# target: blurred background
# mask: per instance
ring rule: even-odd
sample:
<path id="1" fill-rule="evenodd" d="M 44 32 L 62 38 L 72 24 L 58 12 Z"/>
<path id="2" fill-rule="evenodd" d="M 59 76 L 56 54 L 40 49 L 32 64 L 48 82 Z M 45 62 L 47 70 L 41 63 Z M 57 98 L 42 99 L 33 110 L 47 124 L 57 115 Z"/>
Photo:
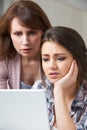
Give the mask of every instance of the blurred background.
<path id="1" fill-rule="evenodd" d="M 64 26 L 71 27 L 78 31 L 84 39 L 87 46 L 87 0 L 31 0 L 34 1 L 40 5 L 47 15 L 50 20 L 52 25 L 55 26 Z M 0 0 L 0 17 L 1 17 L 9 6 L 16 1 L 19 1 L 17 0 Z"/>

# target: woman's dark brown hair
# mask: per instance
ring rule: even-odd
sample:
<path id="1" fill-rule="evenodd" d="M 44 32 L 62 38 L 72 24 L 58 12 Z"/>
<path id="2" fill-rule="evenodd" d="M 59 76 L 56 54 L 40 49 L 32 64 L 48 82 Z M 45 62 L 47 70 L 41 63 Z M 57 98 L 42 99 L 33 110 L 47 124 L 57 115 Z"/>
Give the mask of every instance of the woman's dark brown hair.
<path id="1" fill-rule="evenodd" d="M 17 17 L 19 19 L 20 23 L 22 26 L 37 30 L 42 30 L 42 32 L 45 32 L 49 27 L 50 29 L 51 25 L 45 13 L 39 5 L 32 1 L 29 0 L 25 1 L 27 0 L 21 1 L 22 0 L 18 1 L 11 5 L 6 12 L 0 19 L 0 60 L 1 60 L 7 57 L 9 58 L 13 58 L 16 54 L 16 51 L 14 47 L 13 46 L 10 36 L 10 30 L 11 22 L 13 19 L 13 18 Z"/>
<path id="2" fill-rule="evenodd" d="M 53 41 L 59 44 L 65 48 L 71 53 L 73 57 L 76 61 L 79 69 L 78 77 L 78 81 L 80 85 L 85 78 L 87 81 L 87 49 L 84 41 L 80 35 L 77 31 L 73 29 L 68 27 L 58 26 L 47 30 L 43 37 L 41 47 L 42 47 L 45 41 Z"/>

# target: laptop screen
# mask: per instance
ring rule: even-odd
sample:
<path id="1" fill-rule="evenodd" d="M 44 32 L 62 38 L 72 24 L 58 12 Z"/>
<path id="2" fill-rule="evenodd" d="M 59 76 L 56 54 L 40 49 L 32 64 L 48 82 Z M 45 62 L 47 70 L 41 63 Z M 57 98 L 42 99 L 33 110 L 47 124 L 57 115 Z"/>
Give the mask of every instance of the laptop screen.
<path id="1" fill-rule="evenodd" d="M 0 130 L 50 130 L 49 125 L 48 115 L 47 110 L 46 102 L 45 93 L 43 89 L 38 89 L 24 90 L 11 90 L 7 89 L 9 90 L 0 90 Z"/>

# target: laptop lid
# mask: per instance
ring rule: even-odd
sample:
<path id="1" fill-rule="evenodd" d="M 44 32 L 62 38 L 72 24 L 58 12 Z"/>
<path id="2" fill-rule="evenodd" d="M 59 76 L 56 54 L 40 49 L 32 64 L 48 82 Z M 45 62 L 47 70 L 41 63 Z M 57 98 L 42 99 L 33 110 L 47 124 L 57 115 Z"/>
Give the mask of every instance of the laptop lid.
<path id="1" fill-rule="evenodd" d="M 45 93 L 43 89 L 38 89 L 24 90 L 11 90 L 7 89 L 9 90 L 0 90 L 0 130 L 50 130 L 49 125 L 48 115 L 47 110 L 46 102 Z"/>

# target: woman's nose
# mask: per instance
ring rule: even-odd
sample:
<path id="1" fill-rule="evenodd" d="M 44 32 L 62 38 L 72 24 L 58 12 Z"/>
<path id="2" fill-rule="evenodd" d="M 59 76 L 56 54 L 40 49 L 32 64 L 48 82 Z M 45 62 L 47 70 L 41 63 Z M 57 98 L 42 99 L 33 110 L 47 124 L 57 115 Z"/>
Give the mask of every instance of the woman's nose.
<path id="1" fill-rule="evenodd" d="M 58 67 L 55 61 L 51 60 L 53 61 L 50 61 L 49 66 L 50 69 L 56 69 Z"/>
<path id="2" fill-rule="evenodd" d="M 29 38 L 27 35 L 24 35 L 22 41 L 23 46 L 24 45 L 28 45 L 30 43 Z"/>

